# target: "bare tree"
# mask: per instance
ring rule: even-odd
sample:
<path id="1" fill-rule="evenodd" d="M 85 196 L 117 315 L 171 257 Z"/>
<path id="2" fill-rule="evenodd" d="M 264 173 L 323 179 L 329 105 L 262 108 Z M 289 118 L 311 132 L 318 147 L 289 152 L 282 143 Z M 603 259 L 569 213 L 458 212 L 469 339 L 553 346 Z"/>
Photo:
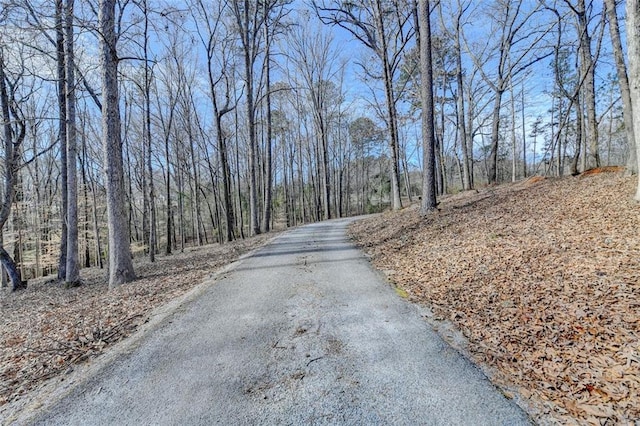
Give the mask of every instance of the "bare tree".
<path id="1" fill-rule="evenodd" d="M 636 0 L 627 0 L 626 5 L 626 21 L 627 43 L 629 62 L 629 77 L 631 100 L 633 114 L 634 134 L 640 136 L 640 3 Z M 639 164 L 638 168 L 640 171 L 640 144 L 636 139 L 636 153 Z M 640 177 L 639 179 L 635 199 L 640 202 Z"/>
<path id="2" fill-rule="evenodd" d="M 0 219 L 0 230 L 4 227 L 10 215 L 21 157 L 21 146 L 26 136 L 26 127 L 24 119 L 14 98 L 17 81 L 10 81 L 7 75 L 3 50 L 0 46 L 0 110 L 2 121 L 4 145 L 4 185 L 1 192 Z M 4 247 L 0 243 L 0 261 L 7 273 L 11 281 L 13 291 L 26 288 L 26 281 L 22 280 L 21 271 Z"/>
<path id="3" fill-rule="evenodd" d="M 588 167 L 600 167 L 600 159 L 598 143 L 598 125 L 596 113 L 595 71 L 598 49 L 595 58 L 592 49 L 592 36 L 589 30 L 589 24 L 590 18 L 585 4 L 585 0 L 577 0 L 576 5 L 568 0 L 563 0 L 575 16 L 576 20 L 576 28 L 579 41 L 579 52 L 581 76 L 581 93 L 585 106 L 587 118 L 586 125 L 586 131 L 588 151 L 585 155 L 589 158 Z"/>
<path id="4" fill-rule="evenodd" d="M 314 31 L 308 31 L 308 27 L 300 26 L 294 33 L 290 42 L 289 57 L 294 65 L 296 73 L 300 78 L 298 85 L 308 97 L 321 158 L 321 183 L 323 211 L 324 219 L 331 219 L 331 192 L 329 150 L 330 105 L 339 105 L 339 90 L 334 83 L 341 69 L 341 65 L 337 52 L 333 47 L 333 40 L 330 35 L 323 33 L 321 29 Z"/>
<path id="5" fill-rule="evenodd" d="M 490 63 L 491 67 L 495 66 L 495 74 L 484 70 L 477 54 L 469 47 L 469 43 L 465 40 L 466 49 L 481 72 L 484 80 L 491 88 L 494 93 L 488 172 L 489 183 L 498 183 L 498 155 L 500 134 L 502 98 L 509 87 L 509 81 L 535 63 L 551 54 L 543 54 L 539 56 L 532 56 L 540 41 L 544 39 L 549 30 L 542 30 L 537 27 L 531 29 L 532 18 L 541 8 L 540 3 L 526 10 L 522 9 L 530 4 L 522 1 L 496 0 L 494 7 L 495 15 L 491 15 L 499 25 L 499 36 L 495 48 L 497 65 Z M 517 53 L 513 51 L 517 49 Z"/>
<path id="6" fill-rule="evenodd" d="M 635 139 L 633 125 L 633 114 L 629 84 L 621 39 L 615 0 L 605 0 L 606 9 L 609 22 L 610 36 L 612 44 L 618 79 L 623 106 L 623 115 L 628 146 L 629 146 L 629 155 L 627 163 L 627 172 L 635 175 L 638 171 L 638 161 L 636 157 L 636 152 Z"/>
<path id="7" fill-rule="evenodd" d="M 470 7 L 472 3 L 470 1 L 465 3 L 458 0 L 454 16 L 452 16 L 454 27 L 453 29 L 448 29 L 445 24 L 442 14 L 442 3 L 438 2 L 437 6 L 439 11 L 443 30 L 447 36 L 454 40 L 454 52 L 456 64 L 456 91 L 455 95 L 456 103 L 456 111 L 458 131 L 462 154 L 462 185 L 464 190 L 470 190 L 473 186 L 472 166 L 473 158 L 472 141 L 470 137 L 472 130 L 467 128 L 467 123 L 465 117 L 465 101 L 463 79 L 463 68 L 461 42 L 463 20 L 463 16 Z"/>
<path id="8" fill-rule="evenodd" d="M 56 48 L 57 72 L 58 105 L 59 121 L 59 138 L 61 149 L 60 161 L 61 173 L 61 230 L 60 249 L 58 267 L 58 279 L 62 280 L 66 280 L 67 248 L 67 240 L 68 236 L 67 227 L 68 197 L 67 184 L 67 123 L 66 116 L 67 112 L 66 101 L 66 83 L 65 48 L 64 39 L 65 35 L 64 22 L 65 17 L 64 0 L 56 0 L 56 14 L 55 18 L 56 38 L 55 42 Z"/>
<path id="9" fill-rule="evenodd" d="M 254 2 L 247 0 L 231 0 L 231 10 L 236 22 L 236 27 L 241 43 L 244 62 L 244 77 L 246 104 L 246 113 L 248 122 L 249 154 L 249 191 L 250 225 L 251 235 L 260 234 L 260 228 L 258 208 L 257 168 L 258 154 L 258 149 L 256 129 L 256 107 L 255 68 L 262 41 L 262 28 L 266 19 L 262 9 Z"/>
<path id="10" fill-rule="evenodd" d="M 76 115 L 75 74 L 74 66 L 75 60 L 73 19 L 74 21 L 74 0 L 67 0 L 65 19 L 65 76 L 67 145 L 66 143 L 67 155 L 67 214 L 66 218 L 67 228 L 67 245 L 65 286 L 72 287 L 80 285 L 78 242 L 78 211 L 77 188 L 77 160 Z"/>
<path id="11" fill-rule="evenodd" d="M 379 0 L 365 0 L 345 2 L 339 1 L 322 1 L 312 2 L 317 14 L 325 24 L 340 26 L 348 31 L 365 46 L 373 52 L 380 62 L 382 67 L 382 77 L 385 91 L 387 123 L 389 129 L 392 169 L 391 175 L 392 197 L 392 209 L 401 209 L 399 169 L 399 140 L 397 110 L 396 104 L 398 100 L 394 85 L 394 80 L 398 71 L 409 43 L 413 38 L 415 30 L 412 25 L 411 20 L 413 9 L 408 1 L 404 0 L 391 2 Z M 363 65 L 366 73 L 368 67 Z"/>
<path id="12" fill-rule="evenodd" d="M 120 128 L 120 120 L 118 86 L 118 68 L 117 41 L 115 29 L 115 0 L 100 0 L 98 18 L 100 34 L 100 59 L 102 83 L 102 142 L 104 153 L 104 162 L 107 196 L 107 207 L 109 231 L 109 287 L 112 288 L 135 279 L 135 275 L 131 255 L 129 231 L 127 223 L 127 216 L 124 201 L 124 181 L 122 147 Z"/>
<path id="13" fill-rule="evenodd" d="M 192 11 L 199 38 L 205 50 L 207 63 L 207 73 L 209 85 L 209 92 L 214 112 L 216 138 L 222 177 L 222 196 L 225 224 L 225 235 L 226 241 L 232 241 L 235 237 L 235 227 L 234 210 L 232 200 L 232 186 L 228 147 L 223 125 L 223 117 L 236 108 L 237 103 L 233 93 L 233 73 L 235 66 L 232 53 L 232 41 L 226 23 L 223 19 L 224 8 L 228 5 L 226 1 L 218 3 L 217 8 L 213 10 L 201 0 L 196 0 Z"/>
<path id="14" fill-rule="evenodd" d="M 143 42 L 144 62 L 144 116 L 145 130 L 144 137 L 146 145 L 145 151 L 147 156 L 146 161 L 146 166 L 148 170 L 148 195 L 147 199 L 148 203 L 149 213 L 148 217 L 149 223 L 148 229 L 149 233 L 149 257 L 151 262 L 155 262 L 155 258 L 157 250 L 157 217 L 155 195 L 154 170 L 152 160 L 152 142 L 151 119 L 151 97 L 152 73 L 149 55 L 149 17 L 148 0 L 143 0 L 144 27 L 144 38 Z"/>

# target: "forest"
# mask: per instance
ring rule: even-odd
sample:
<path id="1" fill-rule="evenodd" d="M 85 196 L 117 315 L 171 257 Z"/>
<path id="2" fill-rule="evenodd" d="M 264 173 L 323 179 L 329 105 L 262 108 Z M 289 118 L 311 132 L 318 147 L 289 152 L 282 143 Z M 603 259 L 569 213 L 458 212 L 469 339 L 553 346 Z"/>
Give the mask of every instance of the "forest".
<path id="1" fill-rule="evenodd" d="M 8 274 L 2 284 L 18 290 L 29 280 L 53 274 L 71 286 L 81 284 L 81 267 L 108 268 L 110 288 L 136 278 L 131 257 L 146 256 L 153 262 L 157 255 L 184 251 L 186 247 L 225 242 L 309 222 L 400 208 L 420 199 L 435 206 L 435 197 L 538 175 L 551 176 L 574 175 L 592 168 L 621 164 L 630 173 L 638 172 L 632 113 L 638 73 L 633 55 L 626 50 L 636 42 L 625 25 L 638 7 L 634 2 L 573 0 L 454 0 L 442 2 L 418 0 L 209 0 L 9 0 L 0 5 L 0 105 L 2 114 L 0 216 L 0 260 Z"/>

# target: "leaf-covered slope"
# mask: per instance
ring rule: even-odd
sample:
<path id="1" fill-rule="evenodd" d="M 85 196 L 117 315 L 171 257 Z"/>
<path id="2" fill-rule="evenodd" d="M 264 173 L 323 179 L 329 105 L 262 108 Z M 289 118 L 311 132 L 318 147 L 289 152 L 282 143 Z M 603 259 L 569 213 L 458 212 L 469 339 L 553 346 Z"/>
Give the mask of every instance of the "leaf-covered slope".
<path id="1" fill-rule="evenodd" d="M 521 396 L 556 421 L 599 424 L 606 419 L 619 424 L 640 418 L 640 207 L 631 199 L 636 181 L 615 172 L 555 180 L 535 178 L 516 184 L 456 195 L 443 201 L 438 212 L 426 218 L 420 218 L 415 207 L 358 222 L 351 231 L 379 268 L 391 271 L 393 281 L 408 292 L 412 299 L 430 306 L 438 316 L 450 319 L 467 337 L 475 359 L 497 371 L 494 380 L 519 389 Z"/>

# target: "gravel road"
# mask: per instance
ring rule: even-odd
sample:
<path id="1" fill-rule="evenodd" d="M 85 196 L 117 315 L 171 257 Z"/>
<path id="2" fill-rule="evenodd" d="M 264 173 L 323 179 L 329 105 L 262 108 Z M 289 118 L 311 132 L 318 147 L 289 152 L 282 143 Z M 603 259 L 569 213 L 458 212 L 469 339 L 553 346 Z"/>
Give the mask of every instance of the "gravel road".
<path id="1" fill-rule="evenodd" d="M 180 307 L 144 337 L 134 349 L 124 353 L 37 418 L 36 424 L 57 425 L 147 425 L 323 425 L 334 424 L 369 425 L 506 425 L 531 424 L 526 415 L 489 383 L 482 373 L 441 340 L 421 317 L 418 309 L 397 295 L 344 234 L 350 220 L 335 220 L 298 228 L 283 234 L 219 278 L 196 300 Z"/>

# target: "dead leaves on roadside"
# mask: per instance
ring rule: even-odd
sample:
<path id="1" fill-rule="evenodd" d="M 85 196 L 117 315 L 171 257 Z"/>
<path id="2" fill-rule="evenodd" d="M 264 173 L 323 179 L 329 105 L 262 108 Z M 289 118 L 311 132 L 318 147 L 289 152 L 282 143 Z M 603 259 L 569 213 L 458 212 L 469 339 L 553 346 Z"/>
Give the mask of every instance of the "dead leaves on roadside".
<path id="1" fill-rule="evenodd" d="M 183 294 L 200 283 L 217 269 L 235 260 L 242 254 L 262 244 L 274 234 L 270 234 L 222 245 L 214 245 L 185 249 L 184 253 L 158 257 L 154 264 L 145 259 L 138 259 L 135 266 L 139 279 L 109 292 L 104 270 L 92 269 L 81 270 L 85 285 L 71 289 L 65 289 L 63 284 L 43 281 L 30 283 L 27 289 L 18 293 L 0 292 L 0 402 L 0 407 L 7 403 L 24 397 L 47 379 L 61 377 L 75 365 L 96 356 L 115 343 L 132 334 L 148 317 L 152 310 Z"/>
<path id="2" fill-rule="evenodd" d="M 487 364 L 498 372 L 493 380 L 520 389 L 521 395 L 537 406 L 539 418 L 567 424 L 625 424 L 640 419 L 640 239 L 640 207 L 631 199 L 636 181 L 618 174 L 600 173 L 580 178 L 531 180 L 452 197 L 443 201 L 440 212 L 423 220 L 411 209 L 366 220 L 355 225 L 351 231 L 379 268 L 394 271 L 392 280 L 407 291 L 413 300 L 428 304 L 439 317 L 450 319 L 468 338 L 477 361 Z"/>

